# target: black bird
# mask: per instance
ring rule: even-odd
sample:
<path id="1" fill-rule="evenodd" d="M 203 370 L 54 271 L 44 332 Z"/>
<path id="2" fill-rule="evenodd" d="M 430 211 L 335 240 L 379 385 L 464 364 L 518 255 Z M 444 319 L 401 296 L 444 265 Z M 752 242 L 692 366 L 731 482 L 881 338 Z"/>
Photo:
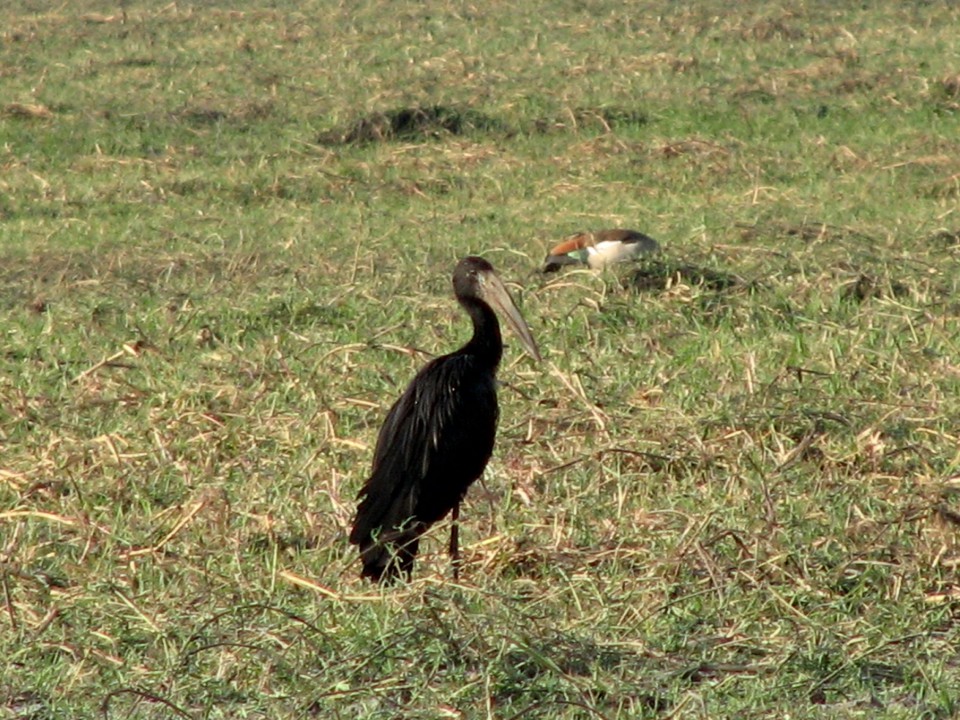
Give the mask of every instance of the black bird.
<path id="1" fill-rule="evenodd" d="M 526 323 L 490 263 L 479 257 L 467 257 L 459 262 L 453 275 L 454 295 L 473 321 L 473 337 L 459 350 L 435 359 L 422 368 L 390 410 L 377 438 L 371 474 L 360 492 L 360 502 L 349 539 L 360 548 L 363 577 L 389 584 L 401 576 L 409 580 L 421 535 L 453 510 L 449 550 L 453 560 L 454 578 L 458 577 L 458 507 L 469 486 L 481 475 L 492 453 L 498 417 L 495 374 L 503 352 L 500 328 L 494 309 L 502 314 L 533 358 L 540 360 L 539 352 Z"/>

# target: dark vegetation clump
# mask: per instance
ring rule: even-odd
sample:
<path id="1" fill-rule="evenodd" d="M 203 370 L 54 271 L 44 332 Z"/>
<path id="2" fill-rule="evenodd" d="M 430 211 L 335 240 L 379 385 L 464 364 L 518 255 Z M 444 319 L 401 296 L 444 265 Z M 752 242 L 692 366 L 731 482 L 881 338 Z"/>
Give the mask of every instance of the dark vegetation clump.
<path id="1" fill-rule="evenodd" d="M 424 107 L 416 106 L 398 108 L 384 112 L 375 112 L 355 120 L 345 128 L 331 130 L 320 135 L 318 143 L 328 145 L 355 145 L 379 142 L 432 140 L 449 135 L 458 136 L 476 132 L 509 135 L 512 131 L 507 124 L 482 112 L 467 108 L 445 105 L 433 105 Z"/>
<path id="2" fill-rule="evenodd" d="M 383 112 L 376 112 L 360 117 L 341 128 L 336 128 L 321 134 L 317 142 L 324 145 L 361 145 L 370 143 L 403 141 L 412 142 L 438 139 L 447 136 L 478 134 L 509 138 L 518 132 L 509 123 L 474 109 L 451 105 L 414 106 L 397 108 Z M 534 135 L 579 131 L 608 132 L 641 126 L 650 122 L 646 112 L 631 108 L 602 106 L 573 108 L 552 117 L 539 117 L 524 126 Z"/>
<path id="3" fill-rule="evenodd" d="M 650 261 L 628 274 L 623 281 L 623 287 L 641 292 L 657 292 L 665 290 L 679 282 L 694 286 L 702 286 L 711 290 L 724 291 L 736 288 L 750 288 L 753 284 L 736 274 L 690 264 L 665 261 Z"/>
<path id="4" fill-rule="evenodd" d="M 910 291 L 907 285 L 901 282 L 893 280 L 886 281 L 876 276 L 861 272 L 856 281 L 846 286 L 842 292 L 842 298 L 860 303 L 871 298 L 889 299 L 894 298 L 903 298 L 910 295 Z"/>
<path id="5" fill-rule="evenodd" d="M 813 220 L 806 220 L 796 223 L 781 221 L 760 222 L 753 224 L 738 223 L 742 238 L 747 241 L 766 240 L 778 238 L 795 238 L 806 242 L 848 240 L 853 239 L 864 241 L 873 241 L 869 235 L 854 229 Z"/>
<path id="6" fill-rule="evenodd" d="M 201 107 L 192 107 L 181 110 L 176 116 L 189 124 L 202 125 L 215 124 L 223 121 L 228 118 L 228 114 L 220 109 Z"/>
<path id="7" fill-rule="evenodd" d="M 948 249 L 960 245 L 960 230 L 955 231 L 941 230 L 932 235 L 930 238 L 930 244 L 938 245 Z"/>
<path id="8" fill-rule="evenodd" d="M 650 122 L 648 114 L 639 109 L 616 106 L 600 106 L 598 107 L 577 107 L 551 118 L 537 118 L 532 125 L 535 134 L 544 134 L 582 130 L 605 132 L 640 127 Z"/>
<path id="9" fill-rule="evenodd" d="M 943 109 L 950 112 L 954 112 L 960 109 L 960 73 L 945 75 L 940 81 L 934 84 L 931 96 L 935 103 Z"/>

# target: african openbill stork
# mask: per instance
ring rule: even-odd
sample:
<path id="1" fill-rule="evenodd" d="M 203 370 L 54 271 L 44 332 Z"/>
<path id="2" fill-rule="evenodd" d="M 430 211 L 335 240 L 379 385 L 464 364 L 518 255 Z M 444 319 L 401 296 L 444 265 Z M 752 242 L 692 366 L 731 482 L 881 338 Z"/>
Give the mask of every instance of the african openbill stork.
<path id="1" fill-rule="evenodd" d="M 543 273 L 556 271 L 566 264 L 586 264 L 592 269 L 600 269 L 612 264 L 631 260 L 645 253 L 653 253 L 659 251 L 659 242 L 639 231 L 624 229 L 609 229 L 591 232 L 581 232 L 570 236 L 550 250 L 542 268 Z"/>
<path id="2" fill-rule="evenodd" d="M 360 492 L 360 501 L 349 540 L 360 547 L 362 576 L 387 584 L 402 576 L 409 580 L 421 537 L 429 527 L 453 511 L 449 549 L 453 562 L 454 579 L 459 576 L 458 529 L 459 505 L 470 485 L 481 475 L 493 451 L 498 414 L 495 374 L 504 350 L 496 311 L 501 313 L 530 355 L 540 361 L 540 353 L 525 321 L 489 261 L 473 256 L 460 260 L 452 277 L 456 298 L 473 322 L 473 336 L 463 347 L 424 366 L 389 411 L 378 436 L 370 476 Z"/>

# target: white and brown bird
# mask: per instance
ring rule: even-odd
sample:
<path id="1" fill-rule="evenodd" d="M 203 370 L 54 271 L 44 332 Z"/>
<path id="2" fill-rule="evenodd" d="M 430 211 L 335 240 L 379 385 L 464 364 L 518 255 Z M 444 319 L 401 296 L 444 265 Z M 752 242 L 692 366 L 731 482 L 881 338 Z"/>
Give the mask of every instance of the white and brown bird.
<path id="1" fill-rule="evenodd" d="M 658 252 L 660 247 L 657 241 L 643 233 L 627 229 L 609 229 L 592 232 L 582 232 L 569 236 L 550 250 L 542 268 L 543 273 L 553 272 L 566 265 L 575 264 L 585 264 L 592 269 L 601 269 L 613 264 L 635 259 L 641 255 Z"/>

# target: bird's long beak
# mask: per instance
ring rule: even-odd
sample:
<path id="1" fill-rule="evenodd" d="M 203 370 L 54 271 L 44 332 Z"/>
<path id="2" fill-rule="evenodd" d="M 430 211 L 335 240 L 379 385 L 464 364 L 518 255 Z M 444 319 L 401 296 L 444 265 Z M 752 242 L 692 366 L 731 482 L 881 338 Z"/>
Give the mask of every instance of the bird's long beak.
<path id="1" fill-rule="evenodd" d="M 527 324 L 503 283 L 495 273 L 484 273 L 481 284 L 484 300 L 505 319 L 513 332 L 517 335 L 525 349 L 537 362 L 542 360 L 540 353 Z"/>

